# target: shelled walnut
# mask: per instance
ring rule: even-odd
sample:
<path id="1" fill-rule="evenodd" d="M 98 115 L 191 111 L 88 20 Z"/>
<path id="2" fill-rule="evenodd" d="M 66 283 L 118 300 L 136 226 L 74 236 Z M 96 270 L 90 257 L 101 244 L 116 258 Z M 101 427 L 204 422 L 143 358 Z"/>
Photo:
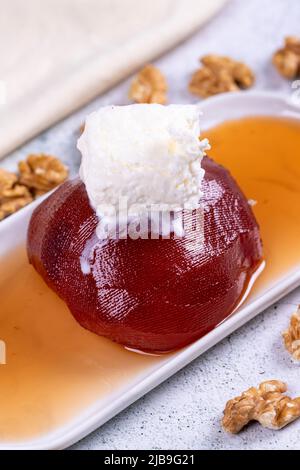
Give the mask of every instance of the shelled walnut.
<path id="1" fill-rule="evenodd" d="M 224 412 L 224 416 L 222 422 L 223 427 L 227 432 L 235 434 L 241 431 L 241 429 L 251 421 L 257 421 L 263 426 L 270 429 L 279 430 L 300 417 L 300 397 L 293 399 L 283 394 L 288 390 L 286 384 L 277 380 L 265 381 L 257 388 L 253 387 L 244 392 L 239 396 L 227 402 Z"/>
<path id="2" fill-rule="evenodd" d="M 156 67 L 150 64 L 144 67 L 138 74 L 134 79 L 131 85 L 129 92 L 129 98 L 134 101 L 138 103 L 149 103 L 166 104 L 167 100 L 167 95 L 168 87 L 166 79 L 160 70 Z"/>
<path id="3" fill-rule="evenodd" d="M 254 84 L 255 78 L 254 74 L 248 66 L 241 62 L 236 61 L 228 57 L 216 55 L 206 55 L 201 60 L 202 67 L 194 73 L 189 85 L 189 90 L 191 93 L 204 98 L 220 93 L 238 91 L 249 88 Z"/>
<path id="4" fill-rule="evenodd" d="M 299 305 L 297 312 L 294 313 L 291 318 L 289 328 L 283 334 L 284 343 L 286 348 L 289 352 L 296 360 L 300 361 L 300 307 Z"/>
<path id="5" fill-rule="evenodd" d="M 68 175 L 68 169 L 60 160 L 52 156 L 41 154 L 29 155 L 26 160 L 19 162 L 20 182 L 32 190 L 36 196 L 40 195 L 52 189 L 65 181 Z"/>
<path id="6" fill-rule="evenodd" d="M 15 174 L 2 169 L 0 169 L 0 220 L 2 220 L 8 216 L 14 213 L 28 204 L 34 199 L 27 187 L 18 183 L 18 178 Z"/>
<path id="7" fill-rule="evenodd" d="M 36 198 L 44 194 L 63 182 L 68 177 L 68 169 L 61 161 L 54 157 L 41 154 L 39 155 L 29 155 L 26 160 L 19 162 L 19 174 L 9 172 L 0 168 L 0 220 L 16 212 L 31 202 Z"/>
<path id="8" fill-rule="evenodd" d="M 273 56 L 273 63 L 274 65 L 282 76 L 288 79 L 292 79 L 300 77 L 300 38 L 290 36 L 285 38 L 285 43 L 284 47 L 278 50 Z"/>

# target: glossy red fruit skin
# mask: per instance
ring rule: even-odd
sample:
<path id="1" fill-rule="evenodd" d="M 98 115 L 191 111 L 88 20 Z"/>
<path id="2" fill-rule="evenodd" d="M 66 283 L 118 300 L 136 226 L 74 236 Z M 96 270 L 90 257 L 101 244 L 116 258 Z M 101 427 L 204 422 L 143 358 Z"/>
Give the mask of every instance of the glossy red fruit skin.
<path id="1" fill-rule="evenodd" d="M 190 230 L 196 216 L 196 210 L 187 219 L 186 233 L 184 239 L 154 240 L 111 240 L 94 248 L 91 274 L 82 274 L 80 259 L 87 242 L 94 235 L 98 220 L 89 202 L 85 187 L 79 179 L 65 183 L 35 210 L 30 223 L 28 234 L 28 256 L 30 262 L 49 286 L 63 299 L 78 322 L 85 328 L 130 348 L 153 353 L 164 353 L 180 348 L 200 338 L 230 315 L 239 302 L 247 287 L 250 280 L 262 261 L 262 245 L 258 226 L 248 202 L 227 170 L 206 157 L 202 162 L 206 172 L 203 186 L 204 230 L 204 244 L 197 233 L 192 235 Z"/>

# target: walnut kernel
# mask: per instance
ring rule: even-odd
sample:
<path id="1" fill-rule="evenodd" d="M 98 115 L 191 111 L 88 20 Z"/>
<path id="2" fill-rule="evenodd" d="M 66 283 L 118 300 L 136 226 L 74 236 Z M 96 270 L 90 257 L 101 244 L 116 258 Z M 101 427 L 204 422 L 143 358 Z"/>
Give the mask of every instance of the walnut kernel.
<path id="1" fill-rule="evenodd" d="M 298 311 L 293 314 L 291 318 L 289 328 L 283 334 L 284 343 L 286 348 L 290 353 L 296 360 L 300 361 L 300 305 Z"/>
<path id="2" fill-rule="evenodd" d="M 17 181 L 17 176 L 13 173 L 10 172 L 3 169 L 0 169 L 0 198 L 3 197 L 3 196 L 6 191 L 10 191 L 14 185 Z"/>
<path id="3" fill-rule="evenodd" d="M 222 422 L 223 427 L 227 432 L 235 434 L 241 431 L 241 429 L 251 421 L 257 421 L 263 426 L 269 429 L 279 430 L 300 417 L 300 398 L 292 399 L 284 394 L 287 390 L 286 384 L 277 380 L 265 381 L 257 388 L 253 387 L 243 393 L 239 396 L 227 402 L 224 412 L 224 416 Z"/>
<path id="4" fill-rule="evenodd" d="M 284 47 L 275 52 L 273 56 L 273 63 L 274 65 L 282 76 L 288 79 L 296 78 L 300 76 L 300 39 L 296 37 L 291 36 L 286 38 Z"/>
<path id="5" fill-rule="evenodd" d="M 144 67 L 138 74 L 133 81 L 130 88 L 129 94 L 129 98 L 138 103 L 152 103 L 165 104 L 167 100 L 167 92 L 168 88 L 166 79 L 160 70 L 156 67 L 150 64 Z"/>
<path id="6" fill-rule="evenodd" d="M 196 95 L 204 98 L 221 93 L 228 92 L 238 91 L 242 89 L 246 89 L 251 87 L 255 81 L 255 77 L 251 69 L 246 65 L 241 62 L 238 62 L 230 58 L 216 55 L 208 55 L 201 58 L 202 67 L 194 73 L 190 82 L 189 87 L 190 92 Z"/>
<path id="7" fill-rule="evenodd" d="M 18 179 L 16 174 L 0 169 L 0 220 L 2 220 L 8 216 L 14 213 L 28 204 L 33 200 L 33 198 L 29 190 L 23 185 L 17 184 Z"/>
<path id="8" fill-rule="evenodd" d="M 35 193 L 42 194 L 52 189 L 62 183 L 68 177 L 68 168 L 59 160 L 52 156 L 41 154 L 36 155 L 29 155 L 25 161 L 19 162 L 20 182 L 29 188 Z"/>

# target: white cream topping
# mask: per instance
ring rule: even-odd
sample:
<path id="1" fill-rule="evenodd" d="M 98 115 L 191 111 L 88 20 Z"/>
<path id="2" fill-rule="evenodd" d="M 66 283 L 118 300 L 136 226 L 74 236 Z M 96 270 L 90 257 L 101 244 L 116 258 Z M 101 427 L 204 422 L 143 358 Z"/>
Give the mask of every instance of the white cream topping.
<path id="1" fill-rule="evenodd" d="M 84 131 L 78 142 L 78 148 L 82 154 L 80 176 L 85 185 L 91 204 L 100 219 L 97 235 L 101 238 L 105 238 L 105 233 L 109 232 L 108 236 L 114 234 L 116 214 L 120 220 L 119 229 L 133 221 L 137 225 L 146 214 L 156 226 L 153 230 L 158 230 L 157 221 L 157 213 L 162 213 L 162 220 L 169 221 L 170 212 L 178 212 L 183 209 L 192 210 L 198 208 L 201 195 L 201 183 L 205 173 L 200 164 L 204 154 L 209 147 L 207 139 L 200 141 L 200 108 L 195 105 L 177 105 L 163 106 L 155 104 L 140 104 L 127 106 L 112 106 L 104 107 L 88 116 Z M 183 231 L 175 216 L 175 223 L 163 222 L 163 230 L 165 234 L 173 230 L 178 234 Z"/>

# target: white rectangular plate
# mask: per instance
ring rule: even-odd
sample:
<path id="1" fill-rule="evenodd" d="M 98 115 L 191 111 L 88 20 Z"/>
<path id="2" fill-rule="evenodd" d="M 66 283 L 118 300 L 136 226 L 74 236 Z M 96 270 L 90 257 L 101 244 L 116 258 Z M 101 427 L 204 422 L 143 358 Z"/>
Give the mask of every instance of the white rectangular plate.
<path id="1" fill-rule="evenodd" d="M 271 285 L 266 285 L 249 298 L 246 304 L 225 321 L 204 337 L 188 347 L 173 355 L 162 357 L 156 362 L 115 390 L 111 394 L 96 401 L 83 412 L 79 412 L 72 421 L 48 434 L 29 442 L 9 443 L 0 443 L 0 448 L 53 449 L 62 449 L 79 440 L 103 424 L 122 410 L 172 375 L 272 304 L 300 284 L 300 266 L 292 272 L 285 273 L 284 277 L 275 281 Z M 215 115 L 219 116 L 222 120 L 247 114 L 266 114 L 266 108 L 268 114 L 279 115 L 298 112 L 296 108 L 286 103 L 285 99 L 268 94 L 254 93 L 236 96 L 228 95 L 227 96 L 206 101 L 203 107 L 208 120 L 213 120 Z M 33 211 L 40 201 L 32 204 L 0 224 L 0 261 L 11 250 L 25 243 L 27 226 Z M 211 125 L 216 123 L 211 121 Z"/>

